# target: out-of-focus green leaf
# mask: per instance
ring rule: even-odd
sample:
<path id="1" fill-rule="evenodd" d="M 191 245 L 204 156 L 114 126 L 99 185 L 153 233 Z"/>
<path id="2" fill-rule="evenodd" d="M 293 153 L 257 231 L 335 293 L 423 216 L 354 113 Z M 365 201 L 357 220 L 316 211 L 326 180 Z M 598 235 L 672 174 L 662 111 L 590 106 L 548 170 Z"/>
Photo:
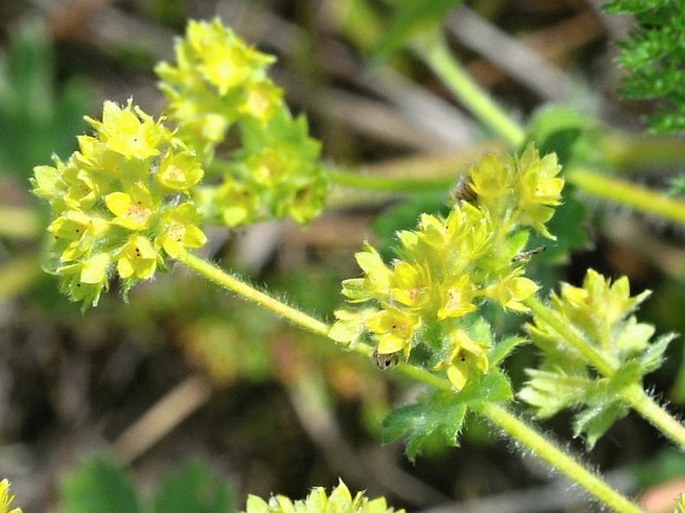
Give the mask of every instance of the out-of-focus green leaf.
<path id="1" fill-rule="evenodd" d="M 95 456 L 88 459 L 79 470 L 70 476 L 63 485 L 63 506 L 61 512 L 66 513 L 142 513 L 139 499 L 131 481 L 127 476 L 123 469 L 113 462 L 110 458 L 102 456 Z"/>
<path id="2" fill-rule="evenodd" d="M 456 5 L 461 4 L 463 0 L 403 0 L 398 2 L 394 16 L 390 23 L 390 27 L 385 36 L 376 47 L 374 52 L 375 58 L 378 62 L 384 61 L 406 44 L 411 37 L 420 32 L 434 29 L 442 20 Z"/>
<path id="3" fill-rule="evenodd" d="M 180 472 L 165 479 L 155 499 L 154 508 L 154 513 L 231 513 L 236 512 L 233 488 L 228 484 L 213 477 L 205 466 L 196 462 L 189 464 Z"/>
<path id="4" fill-rule="evenodd" d="M 88 111 L 89 93 L 85 86 L 75 81 L 68 82 L 60 92 L 55 91 L 54 59 L 51 47 L 46 37 L 47 30 L 35 21 L 24 21 L 11 36 L 11 43 L 7 55 L 0 56 L 0 160 L 0 173 L 7 172 L 23 177 L 28 176 L 36 163 L 49 161 L 53 153 L 64 156 L 72 152 L 76 142 L 75 135 L 84 130 L 83 113 Z"/>

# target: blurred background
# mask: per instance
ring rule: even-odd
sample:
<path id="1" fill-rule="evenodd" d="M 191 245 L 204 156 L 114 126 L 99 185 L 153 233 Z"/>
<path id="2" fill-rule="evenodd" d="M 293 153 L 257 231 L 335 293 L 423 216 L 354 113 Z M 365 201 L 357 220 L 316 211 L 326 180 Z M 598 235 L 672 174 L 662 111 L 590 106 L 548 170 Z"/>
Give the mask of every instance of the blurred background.
<path id="1" fill-rule="evenodd" d="M 53 151 L 64 159 L 75 149 L 75 136 L 86 131 L 83 114 L 98 118 L 104 99 L 124 102 L 131 96 L 149 113 L 158 114 L 165 104 L 152 69 L 159 60 L 173 60 L 173 39 L 183 33 L 187 19 L 220 18 L 254 46 L 279 57 L 271 76 L 284 88 L 291 110 L 308 116 L 311 133 L 322 141 L 327 164 L 387 176 L 456 176 L 481 154 L 500 148 L 418 59 L 405 51 L 377 66 L 371 51 L 389 26 L 394 3 L 377 0 L 1 0 L 0 5 L 0 477 L 10 478 L 18 505 L 26 512 L 85 511 L 78 495 L 85 486 L 100 491 L 104 503 L 155 502 L 157 510 L 175 511 L 168 494 L 196 485 L 212 505 L 198 511 L 228 511 L 243 508 L 247 494 L 304 496 L 312 486 L 334 486 L 340 477 L 352 488 L 387 497 L 392 505 L 416 511 L 592 511 L 593 506 L 540 463 L 517 450 L 481 421 L 472 418 L 459 449 L 434 448 L 411 464 L 404 456 L 402 444 L 381 444 L 381 424 L 391 405 L 408 401 L 417 391 L 408 383 L 250 306 L 177 269 L 133 290 L 126 304 L 114 289 L 85 315 L 58 293 L 56 280 L 40 271 L 40 253 L 48 213 L 28 191 L 33 165 L 48 164 Z M 630 28 L 630 20 L 604 15 L 596 1 L 480 0 L 455 10 L 443 23 L 454 52 L 476 80 L 521 121 L 549 102 L 567 105 L 606 125 L 637 135 L 650 105 L 624 102 L 616 97 L 621 75 L 614 64 L 615 42 Z M 340 280 L 359 275 L 353 256 L 365 239 L 387 247 L 396 229 L 413 226 L 418 212 L 439 208 L 446 194 L 410 197 L 336 189 L 323 216 L 304 228 L 289 222 L 270 222 L 238 230 L 213 229 L 206 254 L 318 316 L 329 318 L 340 302 Z M 552 266 L 540 263 L 536 277 L 548 287 L 561 280 L 577 284 L 589 266 L 612 276 L 629 275 L 635 293 L 649 287 L 655 293 L 640 311 L 641 319 L 656 324 L 658 333 L 685 330 L 685 235 L 681 227 L 581 197 L 569 256 Z M 658 499 L 667 483 L 685 491 L 685 459 L 632 413 L 609 432 L 586 458 L 628 494 Z M 651 377 L 647 387 L 682 413 L 685 391 L 682 342 L 673 342 L 667 365 Z M 623 171 L 639 183 L 658 186 L 682 169 L 638 169 L 626 162 Z M 569 416 L 561 415 L 542 425 L 578 454 L 584 441 L 572 439 Z M 513 357 L 508 370 L 517 387 L 536 358 L 533 348 L 524 348 Z M 665 491 L 660 507 L 670 510 L 675 492 Z"/>

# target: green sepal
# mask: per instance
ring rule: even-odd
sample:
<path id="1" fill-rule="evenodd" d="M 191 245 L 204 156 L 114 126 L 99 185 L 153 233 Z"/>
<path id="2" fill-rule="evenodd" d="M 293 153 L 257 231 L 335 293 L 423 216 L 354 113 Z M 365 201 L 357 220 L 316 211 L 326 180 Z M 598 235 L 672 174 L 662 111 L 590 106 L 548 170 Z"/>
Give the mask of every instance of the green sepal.
<path id="1" fill-rule="evenodd" d="M 664 354 L 671 341 L 675 339 L 678 335 L 674 333 L 670 333 L 659 336 L 655 341 L 653 341 L 638 359 L 641 370 L 641 375 L 643 376 L 658 369 L 662 364 L 664 360 Z"/>
<path id="2" fill-rule="evenodd" d="M 620 419 L 627 415 L 629 409 L 625 404 L 615 400 L 603 405 L 587 409 L 575 416 L 573 427 L 574 431 L 574 436 L 585 435 L 585 439 L 588 449 L 592 449 L 599 438 L 612 426 L 615 421 Z"/>
<path id="3" fill-rule="evenodd" d="M 494 345 L 494 346 L 488 353 L 488 360 L 491 367 L 496 367 L 503 361 L 519 346 L 530 343 L 530 340 L 524 337 L 516 336 L 512 336 L 506 338 Z"/>

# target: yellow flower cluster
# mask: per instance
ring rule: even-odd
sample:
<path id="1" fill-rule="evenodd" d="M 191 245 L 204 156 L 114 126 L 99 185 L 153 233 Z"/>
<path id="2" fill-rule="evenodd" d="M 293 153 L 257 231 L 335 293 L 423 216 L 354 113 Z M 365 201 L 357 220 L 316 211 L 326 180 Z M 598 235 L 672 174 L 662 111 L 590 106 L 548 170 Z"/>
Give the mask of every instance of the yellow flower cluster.
<path id="1" fill-rule="evenodd" d="M 276 59 L 250 47 L 217 19 L 211 22 L 190 21 L 184 38 L 176 43 L 176 63 L 160 63 L 155 70 L 161 79 L 160 87 L 168 99 L 167 116 L 178 125 L 178 136 L 201 156 L 206 168 L 211 172 L 210 183 L 197 193 L 196 199 L 204 215 L 216 222 L 233 227 L 272 217 L 280 218 L 288 216 L 301 223 L 307 222 L 321 212 L 328 190 L 328 182 L 319 163 L 320 144 L 308 136 L 307 122 L 303 117 L 294 118 L 283 101 L 283 91 L 268 78 L 267 70 Z M 218 146 L 226 140 L 230 131 L 232 138 L 231 150 L 224 148 L 219 156 Z"/>
<path id="2" fill-rule="evenodd" d="M 246 513 L 394 513 L 394 509 L 387 506 L 385 498 L 368 499 L 361 491 L 353 497 L 344 483 L 340 481 L 339 485 L 331 491 L 330 495 L 327 495 L 325 489 L 321 487 L 315 487 L 305 499 L 293 501 L 287 497 L 280 495 L 271 498 L 268 502 L 256 496 L 248 496 Z M 396 513 L 405 513 L 402 508 Z"/>
<path id="3" fill-rule="evenodd" d="M 87 118 L 95 133 L 78 137 L 79 149 L 65 162 L 54 156 L 54 166 L 38 166 L 34 168 L 33 193 L 51 203 L 53 218 L 48 228 L 53 238 L 45 264 L 46 270 L 61 277 L 61 288 L 73 301 L 83 301 L 84 307 L 97 304 L 102 291 L 107 289 L 114 270 L 123 281 L 125 292 L 138 281 L 148 279 L 163 265 L 165 256 L 175 257 L 186 248 L 199 248 L 206 242 L 205 234 L 194 224 L 200 220 L 189 194 L 191 189 L 203 178 L 203 171 L 193 152 L 168 129 L 138 108 L 130 99 L 124 108 L 110 101 L 104 103 L 102 120 Z"/>
<path id="4" fill-rule="evenodd" d="M 415 345 L 425 345 L 438 356 L 437 367 L 444 368 L 455 387 L 461 389 L 472 375 L 487 372 L 489 366 L 486 354 L 490 341 L 472 331 L 472 320 L 485 300 L 496 303 L 506 310 L 521 312 L 528 311 L 524 303 L 539 287 L 524 275 L 525 258 L 519 258 L 528 239 L 529 227 L 551 238 L 544 225 L 553 213 L 552 207 L 559 204 L 563 180 L 556 176 L 560 170 L 555 155 L 541 157 L 531 145 L 519 158 L 487 156 L 470 169 L 469 177 L 460 187 L 456 202 L 446 217 L 424 214 L 420 217 L 417 230 L 398 232 L 397 258 L 388 266 L 374 248 L 368 245 L 355 257 L 365 276 L 344 281 L 342 292 L 350 302 L 367 304 L 364 310 L 339 309 L 330 335 L 338 341 L 351 342 L 366 332 L 372 335 L 378 355 L 402 353 L 407 359 Z"/>

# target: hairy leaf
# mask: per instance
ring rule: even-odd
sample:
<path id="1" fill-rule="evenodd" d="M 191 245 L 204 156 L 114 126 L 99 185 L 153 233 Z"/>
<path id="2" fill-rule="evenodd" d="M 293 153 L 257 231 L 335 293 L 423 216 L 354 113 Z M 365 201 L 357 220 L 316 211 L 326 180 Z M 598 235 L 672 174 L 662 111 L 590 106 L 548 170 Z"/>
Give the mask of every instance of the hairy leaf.
<path id="1" fill-rule="evenodd" d="M 406 436 L 406 453 L 409 459 L 413 460 L 421 453 L 426 442 L 436 437 L 446 446 L 457 446 L 459 434 L 462 430 L 466 414 L 469 408 L 478 409 L 486 402 L 512 400 L 512 391 L 509 381 L 498 368 L 476 380 L 470 381 L 461 392 L 436 391 L 421 396 L 417 403 L 394 410 L 384 421 L 384 442 L 391 442 Z"/>

